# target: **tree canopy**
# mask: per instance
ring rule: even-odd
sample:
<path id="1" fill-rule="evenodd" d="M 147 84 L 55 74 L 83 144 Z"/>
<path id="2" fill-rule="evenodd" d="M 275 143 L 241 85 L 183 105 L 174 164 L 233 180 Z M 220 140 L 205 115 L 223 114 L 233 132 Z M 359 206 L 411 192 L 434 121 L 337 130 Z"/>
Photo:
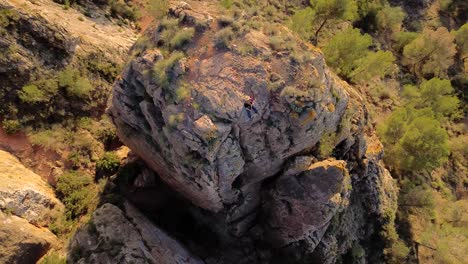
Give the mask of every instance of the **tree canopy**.
<path id="1" fill-rule="evenodd" d="M 360 33 L 359 29 L 350 28 L 332 38 L 329 43 L 324 49 L 324 53 L 330 66 L 334 67 L 338 74 L 347 78 L 356 83 L 364 81 L 368 81 L 374 78 L 379 78 L 394 71 L 395 67 L 394 63 L 395 59 L 392 53 L 387 51 L 376 51 L 378 52 L 368 50 L 372 43 L 372 39 L 370 35 Z"/>
<path id="2" fill-rule="evenodd" d="M 454 36 L 448 32 L 448 31 L 445 27 L 441 27 L 435 30 L 425 29 L 421 35 L 404 47 L 403 54 L 403 63 L 409 67 L 412 72 L 420 78 L 427 74 L 439 77 L 443 77 L 447 75 L 447 70 L 454 62 L 454 56 L 456 52 L 454 41 Z"/>
<path id="3" fill-rule="evenodd" d="M 292 22 L 292 28 L 303 37 L 307 39 L 311 39 L 315 44 L 317 43 L 319 34 L 326 24 L 331 20 L 348 20 L 352 21 L 357 18 L 357 5 L 355 0 L 310 0 L 310 7 L 299 11 L 293 16 Z"/>
<path id="4" fill-rule="evenodd" d="M 440 122 L 434 116 L 432 111 L 428 108 L 420 109 L 415 109 L 409 105 L 394 112 L 384 125 L 379 130 L 387 149 L 385 158 L 388 165 L 392 166 L 395 170 L 412 171 L 431 170 L 441 165 L 448 159 L 449 151 L 447 132 L 441 127 Z"/>

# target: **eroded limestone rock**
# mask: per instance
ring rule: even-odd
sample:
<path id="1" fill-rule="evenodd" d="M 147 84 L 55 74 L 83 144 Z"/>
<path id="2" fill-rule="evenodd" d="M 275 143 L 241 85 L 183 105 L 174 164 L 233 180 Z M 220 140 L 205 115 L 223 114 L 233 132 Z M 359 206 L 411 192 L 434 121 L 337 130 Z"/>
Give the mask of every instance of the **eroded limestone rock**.
<path id="1" fill-rule="evenodd" d="M 4 151 L 0 150 L 0 209 L 11 213 L 17 216 L 25 219 L 30 223 L 37 226 L 46 226 L 51 220 L 54 210 L 60 210 L 64 207 L 59 200 L 55 197 L 53 190 L 41 179 L 41 177 L 23 166 L 17 158 Z"/>

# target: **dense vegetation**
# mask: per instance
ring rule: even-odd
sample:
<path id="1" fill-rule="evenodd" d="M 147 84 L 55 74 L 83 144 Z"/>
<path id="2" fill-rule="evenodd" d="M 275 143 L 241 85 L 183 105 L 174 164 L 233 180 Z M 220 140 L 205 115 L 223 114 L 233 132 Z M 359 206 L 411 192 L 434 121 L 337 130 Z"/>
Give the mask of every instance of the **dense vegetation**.
<path id="1" fill-rule="evenodd" d="M 440 8 L 437 19 L 416 21 L 400 7 L 391 5 L 385 1 L 360 0 L 356 1 L 326 1 L 329 16 L 318 15 L 324 13 L 322 1 L 311 0 L 310 5 L 293 14 L 291 28 L 304 38 L 322 46 L 328 63 L 339 75 L 370 95 L 372 116 L 392 111 L 385 120 L 377 119 L 380 124 L 378 130 L 385 147 L 385 160 L 394 177 L 398 179 L 401 187 L 399 221 L 405 228 L 400 229 L 402 236 L 408 239 L 404 242 L 393 243 L 387 252 L 389 261 L 395 263 L 411 262 L 418 249 L 421 259 L 432 258 L 438 263 L 463 263 L 463 255 L 454 245 L 451 236 L 458 232 L 466 234 L 467 228 L 461 222 L 460 214 L 466 214 L 466 200 L 461 199 L 459 190 L 465 189 L 468 183 L 466 176 L 467 144 L 466 128 L 462 121 L 466 114 L 464 93 L 467 85 L 467 23 L 453 14 L 467 13 L 466 5 L 458 1 L 437 1 L 432 8 Z M 342 26 L 326 27 L 325 23 L 330 20 Z M 466 250 L 466 238 L 461 238 L 460 243 Z M 409 6 L 402 6 L 413 12 L 420 12 Z M 445 210 L 455 210 L 442 218 Z"/>

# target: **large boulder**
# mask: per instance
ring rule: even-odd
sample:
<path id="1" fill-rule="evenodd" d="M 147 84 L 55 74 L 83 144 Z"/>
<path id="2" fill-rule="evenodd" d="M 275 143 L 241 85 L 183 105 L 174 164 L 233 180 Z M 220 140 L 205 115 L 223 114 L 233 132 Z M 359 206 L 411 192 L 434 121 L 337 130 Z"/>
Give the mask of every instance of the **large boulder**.
<path id="1" fill-rule="evenodd" d="M 359 98 L 346 83 L 339 80 L 325 65 L 323 54 L 306 46 L 300 46 L 301 52 L 307 52 L 310 57 L 307 63 L 297 65 L 291 62 L 289 56 L 273 56 L 268 60 L 263 60 L 261 56 L 244 56 L 234 51 L 212 48 L 207 53 L 205 45 L 194 43 L 187 52 L 187 56 L 175 64 L 173 74 L 177 75 L 178 81 L 168 87 L 158 86 L 152 73 L 154 65 L 168 61 L 157 48 L 144 50 L 132 61 L 122 74 L 122 80 L 115 84 L 111 112 L 120 138 L 172 187 L 198 206 L 217 213 L 238 202 L 246 189 L 278 173 L 287 160 L 304 151 L 309 151 L 317 145 L 324 134 L 335 132 L 340 127 L 341 131 L 331 145 L 346 141 L 345 148 L 353 144 L 365 121 L 363 107 Z M 189 87 L 189 97 L 182 99 L 174 99 L 184 83 Z M 243 105 L 250 97 L 256 98 L 253 105 L 257 112 L 249 111 Z M 208 30 L 200 35 L 207 38 L 213 38 L 216 30 Z M 160 32 L 153 29 L 150 36 L 157 44 Z M 279 87 L 275 90 L 271 88 L 273 84 Z"/>
<path id="2" fill-rule="evenodd" d="M 169 14 L 174 20 L 148 29 L 142 43 L 138 43 L 132 50 L 133 57 L 114 86 L 110 112 L 121 140 L 149 166 L 171 190 L 193 205 L 181 203 L 175 208 L 169 201 L 165 212 L 153 212 L 166 228 L 182 238 L 184 243 L 207 263 L 292 263 L 312 260 L 316 263 L 333 263 L 341 256 L 347 255 L 356 243 L 361 243 L 369 254 L 382 261 L 382 243 L 367 243 L 376 237 L 386 219 L 383 212 L 396 201 L 392 180 L 380 163 L 381 155 L 367 152 L 367 134 L 373 133 L 367 126 L 367 110 L 359 94 L 327 68 L 323 55 L 319 50 L 298 39 L 280 24 L 277 29 L 293 48 L 281 48 L 264 32 L 246 27 L 233 33 L 237 34 L 231 44 L 219 40 L 228 32 L 220 24 L 227 23 L 211 1 L 188 1 L 172 7 Z M 180 32 L 196 28 L 192 42 L 179 52 L 167 44 L 167 28 L 174 25 L 175 20 Z M 144 196 L 147 200 L 160 199 L 160 194 L 148 188 Z M 133 188 L 145 188 L 142 176 L 138 176 Z M 246 13 L 242 13 L 237 24 L 246 24 Z M 189 224 L 179 219 L 181 215 L 188 218 Z M 190 226 L 178 226 L 181 222 Z M 171 215 L 170 210 L 178 211 Z"/>

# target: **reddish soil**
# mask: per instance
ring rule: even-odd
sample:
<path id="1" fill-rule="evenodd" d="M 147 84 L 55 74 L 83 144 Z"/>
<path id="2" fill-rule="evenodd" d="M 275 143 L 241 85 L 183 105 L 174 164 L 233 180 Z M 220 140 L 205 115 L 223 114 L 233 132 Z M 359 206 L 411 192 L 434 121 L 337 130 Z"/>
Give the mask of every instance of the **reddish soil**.
<path id="1" fill-rule="evenodd" d="M 54 184 L 55 180 L 52 176 L 52 169 L 61 163 L 62 157 L 57 153 L 32 146 L 27 137 L 22 131 L 14 135 L 8 135 L 0 126 L 0 150 L 4 150 L 16 156 L 22 163 L 24 165 L 32 170 L 39 175 L 46 181 L 51 184 Z"/>

